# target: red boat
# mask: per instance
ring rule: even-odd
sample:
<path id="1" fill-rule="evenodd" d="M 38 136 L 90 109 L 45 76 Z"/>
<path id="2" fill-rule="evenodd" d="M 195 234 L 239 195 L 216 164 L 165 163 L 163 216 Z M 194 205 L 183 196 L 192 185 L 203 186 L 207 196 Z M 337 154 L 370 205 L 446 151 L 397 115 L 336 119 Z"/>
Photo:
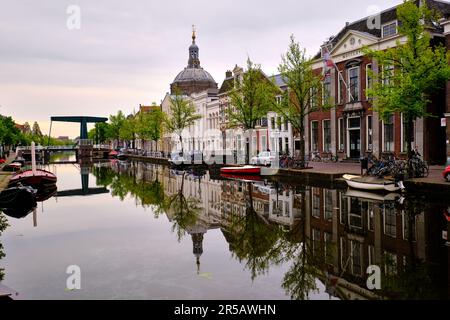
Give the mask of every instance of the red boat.
<path id="1" fill-rule="evenodd" d="M 117 158 L 117 157 L 119 154 L 119 152 L 118 152 L 114 150 L 112 151 L 108 154 L 109 158 L 113 158 L 111 159 Z"/>
<path id="2" fill-rule="evenodd" d="M 222 174 L 241 175 L 260 175 L 261 173 L 261 169 L 260 167 L 252 166 L 245 166 L 241 167 L 225 167 L 220 170 Z"/>
<path id="3" fill-rule="evenodd" d="M 449 166 L 444 170 L 443 175 L 443 177 L 448 181 L 446 182 L 450 182 L 450 166 Z"/>
<path id="4" fill-rule="evenodd" d="M 221 177 L 230 180 L 235 180 L 245 182 L 259 182 L 263 181 L 261 177 L 256 175 L 244 175 L 226 174 L 221 174 Z"/>
<path id="5" fill-rule="evenodd" d="M 40 169 L 36 169 L 36 173 L 33 173 L 33 170 L 29 170 L 15 174 L 10 180 L 9 185 L 10 187 L 15 186 L 20 183 L 24 185 L 35 187 L 51 185 L 57 183 L 57 177 L 51 172 L 44 170 Z"/>

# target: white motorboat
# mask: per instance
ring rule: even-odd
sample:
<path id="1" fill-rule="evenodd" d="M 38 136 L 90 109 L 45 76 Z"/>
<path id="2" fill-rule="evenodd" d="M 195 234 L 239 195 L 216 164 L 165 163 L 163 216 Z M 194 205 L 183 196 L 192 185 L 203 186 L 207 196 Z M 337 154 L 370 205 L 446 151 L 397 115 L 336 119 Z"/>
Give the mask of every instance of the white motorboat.
<path id="1" fill-rule="evenodd" d="M 371 191 L 380 191 L 395 192 L 404 189 L 403 183 L 401 181 L 398 183 L 392 180 L 390 180 L 379 178 L 367 176 L 367 177 L 346 174 L 342 177 L 347 183 L 349 187 L 356 189 Z"/>

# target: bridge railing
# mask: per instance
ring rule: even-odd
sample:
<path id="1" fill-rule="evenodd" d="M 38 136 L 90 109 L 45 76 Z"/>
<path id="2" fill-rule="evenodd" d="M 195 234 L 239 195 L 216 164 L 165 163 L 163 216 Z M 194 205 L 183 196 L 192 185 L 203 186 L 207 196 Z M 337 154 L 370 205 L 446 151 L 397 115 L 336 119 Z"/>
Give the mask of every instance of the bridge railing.
<path id="1" fill-rule="evenodd" d="M 93 146 L 93 140 L 91 139 L 81 139 L 78 141 L 78 145 L 81 146 Z"/>
<path id="2" fill-rule="evenodd" d="M 35 148 L 36 152 L 44 150 L 73 150 L 77 147 L 73 145 L 67 145 L 65 146 L 36 146 Z M 19 151 L 31 151 L 31 146 L 21 146 L 17 147 L 18 152 Z"/>

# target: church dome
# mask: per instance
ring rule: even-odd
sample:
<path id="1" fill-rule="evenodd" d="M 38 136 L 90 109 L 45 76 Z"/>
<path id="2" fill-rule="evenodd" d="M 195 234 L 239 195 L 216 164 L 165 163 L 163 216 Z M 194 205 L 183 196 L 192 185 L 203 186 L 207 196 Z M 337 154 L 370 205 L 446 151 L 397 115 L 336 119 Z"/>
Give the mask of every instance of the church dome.
<path id="1" fill-rule="evenodd" d="M 209 81 L 215 84 L 215 81 L 213 77 L 207 71 L 202 68 L 185 68 L 184 70 L 177 75 L 174 81 L 174 83 L 184 82 L 189 81 Z"/>
<path id="2" fill-rule="evenodd" d="M 196 37 L 194 29 L 192 36 L 192 43 L 189 49 L 189 55 L 188 66 L 182 71 L 178 74 L 171 85 L 171 93 L 174 94 L 178 91 L 185 95 L 189 95 L 210 89 L 216 89 L 219 87 L 210 73 L 209 73 L 200 66 L 199 53 L 199 48 L 195 42 Z"/>

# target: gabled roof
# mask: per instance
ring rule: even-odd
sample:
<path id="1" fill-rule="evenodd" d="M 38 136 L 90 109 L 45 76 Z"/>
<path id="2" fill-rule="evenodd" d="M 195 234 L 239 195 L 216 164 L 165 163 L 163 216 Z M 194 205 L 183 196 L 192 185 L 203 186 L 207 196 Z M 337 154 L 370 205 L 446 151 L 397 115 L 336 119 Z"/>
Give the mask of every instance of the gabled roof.
<path id="1" fill-rule="evenodd" d="M 275 82 L 275 83 L 279 88 L 286 87 L 287 85 L 283 78 L 281 74 L 276 74 L 278 75 L 275 75 L 269 78 Z"/>
<path id="2" fill-rule="evenodd" d="M 328 43 L 334 48 L 338 42 L 339 42 L 352 30 L 356 31 L 380 38 L 381 38 L 381 29 L 373 28 L 369 28 L 367 21 L 371 17 L 366 17 L 351 23 L 348 23 L 344 28 L 339 31 L 337 35 L 331 38 Z M 429 8 L 436 11 L 443 16 L 448 16 L 450 13 L 450 2 L 439 0 L 425 0 Z M 397 10 L 399 5 L 380 12 L 380 17 L 381 25 L 397 20 Z M 315 55 L 314 59 L 319 59 L 321 56 L 321 51 Z M 440 31 L 439 28 L 435 27 L 437 31 Z"/>
<path id="3" fill-rule="evenodd" d="M 231 90 L 234 86 L 234 77 L 229 77 L 224 80 L 219 90 L 219 94 L 222 94 L 227 92 Z"/>

